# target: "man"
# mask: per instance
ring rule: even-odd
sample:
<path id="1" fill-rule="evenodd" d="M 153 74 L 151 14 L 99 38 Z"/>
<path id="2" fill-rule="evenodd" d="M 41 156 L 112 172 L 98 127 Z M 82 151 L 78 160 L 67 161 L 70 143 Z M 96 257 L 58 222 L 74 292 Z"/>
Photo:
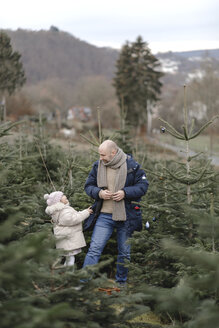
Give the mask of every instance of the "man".
<path id="1" fill-rule="evenodd" d="M 141 198 L 146 192 L 148 188 L 148 184 L 145 173 L 140 166 L 130 155 L 126 155 L 112 140 L 106 140 L 100 145 L 99 150 L 100 160 L 95 162 L 85 184 L 85 190 L 88 195 L 98 201 L 102 200 L 102 206 L 96 223 L 93 232 L 89 249 L 85 259 L 83 267 L 98 263 L 99 259 L 106 244 L 115 229 L 117 230 L 117 236 L 118 252 L 117 263 L 116 282 L 123 285 L 127 279 L 128 269 L 123 264 L 125 259 L 130 260 L 130 245 L 126 242 L 134 230 L 140 231 L 142 228 L 142 220 L 140 206 L 132 202 L 140 202 Z"/>

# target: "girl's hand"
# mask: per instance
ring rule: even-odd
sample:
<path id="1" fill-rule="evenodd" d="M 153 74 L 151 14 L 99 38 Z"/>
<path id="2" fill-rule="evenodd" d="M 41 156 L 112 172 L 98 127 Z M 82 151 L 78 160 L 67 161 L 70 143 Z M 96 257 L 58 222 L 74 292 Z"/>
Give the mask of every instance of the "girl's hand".
<path id="1" fill-rule="evenodd" d="M 91 215 L 93 213 L 93 209 L 92 211 L 91 205 L 87 210 L 88 210 Z"/>

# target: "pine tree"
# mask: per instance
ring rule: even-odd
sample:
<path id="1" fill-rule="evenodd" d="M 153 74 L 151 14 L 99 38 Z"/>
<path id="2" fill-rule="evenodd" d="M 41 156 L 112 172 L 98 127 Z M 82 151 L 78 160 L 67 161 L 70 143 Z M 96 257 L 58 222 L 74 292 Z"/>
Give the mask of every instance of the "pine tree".
<path id="1" fill-rule="evenodd" d="M 16 88 L 21 87 L 25 82 L 25 75 L 22 64 L 20 60 L 21 56 L 17 51 L 13 51 L 10 41 L 10 39 L 6 33 L 0 31 L 0 95 L 2 98 L 1 105 L 1 109 L 3 112 L 2 117 L 4 121 L 6 116 L 5 110 L 6 112 L 5 97 L 6 93 L 12 94 Z"/>
<path id="2" fill-rule="evenodd" d="M 159 80 L 164 74 L 158 71 L 159 62 L 155 56 L 151 52 L 146 42 L 145 43 L 139 35 L 135 43 L 131 43 L 127 42 L 123 47 L 116 65 L 117 69 L 116 75 L 114 79 L 114 84 L 120 107 L 120 108 L 124 107 L 127 112 L 127 120 L 135 126 L 141 126 L 147 122 L 147 113 L 149 105 L 155 103 L 158 99 L 162 84 Z"/>

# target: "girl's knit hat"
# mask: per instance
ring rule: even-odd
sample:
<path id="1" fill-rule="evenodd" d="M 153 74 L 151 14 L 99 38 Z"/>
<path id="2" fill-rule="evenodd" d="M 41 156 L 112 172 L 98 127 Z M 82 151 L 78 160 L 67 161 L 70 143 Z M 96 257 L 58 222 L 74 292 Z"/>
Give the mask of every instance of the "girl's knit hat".
<path id="1" fill-rule="evenodd" d="M 58 201 L 59 203 L 63 195 L 63 192 L 59 191 L 56 191 L 49 194 L 46 194 L 45 193 L 44 198 L 47 202 L 47 205 L 50 206 L 56 204 Z"/>

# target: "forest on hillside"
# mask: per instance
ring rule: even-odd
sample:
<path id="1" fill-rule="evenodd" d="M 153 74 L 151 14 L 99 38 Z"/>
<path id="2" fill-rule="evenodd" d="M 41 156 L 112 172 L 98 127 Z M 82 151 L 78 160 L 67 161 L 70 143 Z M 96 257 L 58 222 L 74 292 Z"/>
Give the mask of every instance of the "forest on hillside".
<path id="1" fill-rule="evenodd" d="M 113 75 L 115 62 L 118 57 L 118 51 L 108 48 L 99 48 L 77 38 L 70 34 L 51 27 L 49 31 L 42 30 L 40 31 L 32 31 L 19 29 L 16 31 L 5 31 L 10 37 L 14 48 L 22 54 L 22 61 L 25 68 L 27 80 L 27 84 L 35 84 L 41 81 L 49 79 L 57 79 L 66 80 L 73 84 L 77 81 L 77 79 L 85 76 L 96 75 L 106 76 L 106 78 L 112 78 Z"/>

